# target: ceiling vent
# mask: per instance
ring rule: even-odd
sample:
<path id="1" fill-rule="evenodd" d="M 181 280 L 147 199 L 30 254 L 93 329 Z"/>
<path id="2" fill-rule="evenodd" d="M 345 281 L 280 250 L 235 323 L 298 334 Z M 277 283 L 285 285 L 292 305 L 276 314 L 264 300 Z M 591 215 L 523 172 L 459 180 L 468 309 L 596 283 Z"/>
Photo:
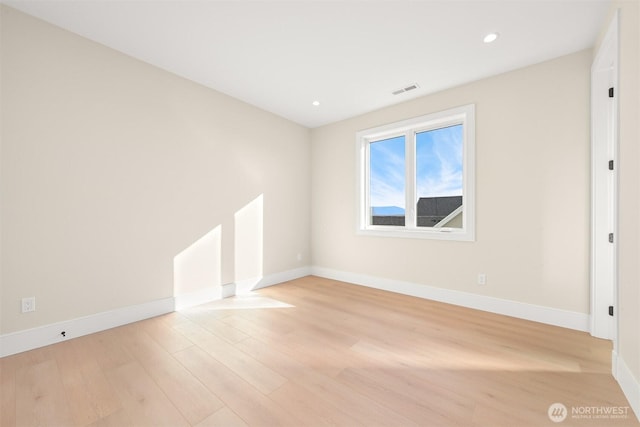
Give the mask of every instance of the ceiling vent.
<path id="1" fill-rule="evenodd" d="M 406 92 L 419 88 L 419 84 L 415 83 L 405 87 L 395 90 L 391 93 L 394 95 L 398 95 L 402 93 Z"/>

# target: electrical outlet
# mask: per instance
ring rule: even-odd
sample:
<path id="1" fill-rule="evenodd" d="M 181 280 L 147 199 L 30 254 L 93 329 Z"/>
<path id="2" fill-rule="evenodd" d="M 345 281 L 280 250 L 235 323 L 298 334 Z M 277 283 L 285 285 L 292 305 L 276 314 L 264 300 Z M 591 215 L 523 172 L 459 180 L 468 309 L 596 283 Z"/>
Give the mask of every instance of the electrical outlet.
<path id="1" fill-rule="evenodd" d="M 297 261 L 302 261 L 302 255 L 303 254 L 299 253 L 297 255 Z"/>
<path id="2" fill-rule="evenodd" d="M 28 298 L 23 298 L 21 302 L 22 302 L 21 307 L 22 305 L 22 313 L 31 312 L 35 311 L 36 310 L 35 301 L 35 297 L 26 297 Z"/>
<path id="3" fill-rule="evenodd" d="M 486 274 L 482 273 L 479 273 L 477 279 L 477 284 L 480 285 L 485 285 L 486 283 Z"/>

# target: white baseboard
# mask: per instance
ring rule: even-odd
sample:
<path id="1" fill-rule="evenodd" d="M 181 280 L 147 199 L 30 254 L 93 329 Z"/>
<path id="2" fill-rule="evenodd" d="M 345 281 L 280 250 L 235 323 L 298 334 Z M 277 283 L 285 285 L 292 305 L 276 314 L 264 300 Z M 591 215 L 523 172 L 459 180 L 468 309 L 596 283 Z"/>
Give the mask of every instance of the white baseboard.
<path id="1" fill-rule="evenodd" d="M 636 417 L 640 422 L 640 382 L 636 379 L 623 359 L 614 351 L 612 353 L 612 363 L 613 375 L 619 384 L 632 409 Z"/>
<path id="2" fill-rule="evenodd" d="M 242 295 L 247 294 L 255 290 L 284 282 L 306 276 L 310 275 L 310 267 L 303 267 L 296 269 L 290 270 L 266 276 L 250 279 L 236 281 L 235 283 L 229 283 L 215 288 L 203 290 L 175 297 L 175 309 L 178 310 L 218 300 L 236 295 Z"/>
<path id="3" fill-rule="evenodd" d="M 235 283 L 230 283 L 222 285 L 221 299 L 222 298 L 227 298 L 235 295 L 236 293 L 236 287 Z"/>
<path id="4" fill-rule="evenodd" d="M 64 321 L 35 328 L 2 335 L 0 335 L 0 358 L 18 353 L 53 344 L 63 341 L 131 323 L 164 314 L 174 311 L 174 298 L 163 299 L 103 312 L 88 316 Z M 63 330 L 66 336 L 60 335 Z"/>
<path id="5" fill-rule="evenodd" d="M 236 294 L 241 295 L 246 294 L 258 289 L 270 286 L 292 280 L 307 276 L 311 274 L 311 268 L 307 266 L 299 268 L 252 279 L 242 280 L 235 282 L 236 288 Z"/>
<path id="6" fill-rule="evenodd" d="M 80 318 L 72 319 L 31 329 L 0 335 L 0 358 L 67 340 L 168 313 L 184 308 L 232 296 L 238 293 L 247 292 L 309 275 L 311 270 L 309 266 L 296 269 L 290 270 L 251 280 L 228 284 L 212 289 L 208 289 L 188 294 L 117 309 Z M 60 335 L 63 330 L 66 336 Z"/>
<path id="7" fill-rule="evenodd" d="M 388 279 L 313 266 L 310 274 L 331 279 L 422 298 L 480 310 L 566 328 L 589 332 L 589 314 L 558 309 L 470 293 L 414 283 Z"/>

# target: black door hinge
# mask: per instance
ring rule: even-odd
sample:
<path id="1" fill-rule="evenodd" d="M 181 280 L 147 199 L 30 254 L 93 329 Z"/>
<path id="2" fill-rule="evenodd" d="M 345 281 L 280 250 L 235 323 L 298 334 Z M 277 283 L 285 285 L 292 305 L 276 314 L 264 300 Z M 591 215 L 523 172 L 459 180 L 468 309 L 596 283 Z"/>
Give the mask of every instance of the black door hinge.
<path id="1" fill-rule="evenodd" d="M 614 243 L 614 233 L 609 233 L 608 238 L 608 239 L 610 243 Z"/>
<path id="2" fill-rule="evenodd" d="M 610 170 L 614 170 L 614 160 L 609 160 L 608 163 L 608 169 Z"/>
<path id="3" fill-rule="evenodd" d="M 609 306 L 608 308 L 608 312 L 610 316 L 614 316 L 614 308 L 613 306 Z"/>
<path id="4" fill-rule="evenodd" d="M 610 89 L 609 87 L 608 94 L 611 99 L 612 98 L 614 97 L 614 89 L 612 86 Z"/>

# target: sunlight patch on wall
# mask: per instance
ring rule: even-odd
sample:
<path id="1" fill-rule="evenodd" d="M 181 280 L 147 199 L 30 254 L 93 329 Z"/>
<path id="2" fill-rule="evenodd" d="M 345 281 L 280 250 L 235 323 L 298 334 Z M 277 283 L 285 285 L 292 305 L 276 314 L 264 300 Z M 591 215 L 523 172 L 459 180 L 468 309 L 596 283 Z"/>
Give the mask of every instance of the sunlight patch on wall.
<path id="1" fill-rule="evenodd" d="M 236 212 L 234 217 L 235 233 L 234 257 L 235 263 L 235 274 L 236 294 L 245 294 L 255 288 L 263 276 L 263 195 L 261 195 Z"/>
<path id="2" fill-rule="evenodd" d="M 217 226 L 174 257 L 174 295 L 176 297 L 203 291 L 209 293 L 211 298 L 221 298 L 221 248 L 222 226 Z"/>

